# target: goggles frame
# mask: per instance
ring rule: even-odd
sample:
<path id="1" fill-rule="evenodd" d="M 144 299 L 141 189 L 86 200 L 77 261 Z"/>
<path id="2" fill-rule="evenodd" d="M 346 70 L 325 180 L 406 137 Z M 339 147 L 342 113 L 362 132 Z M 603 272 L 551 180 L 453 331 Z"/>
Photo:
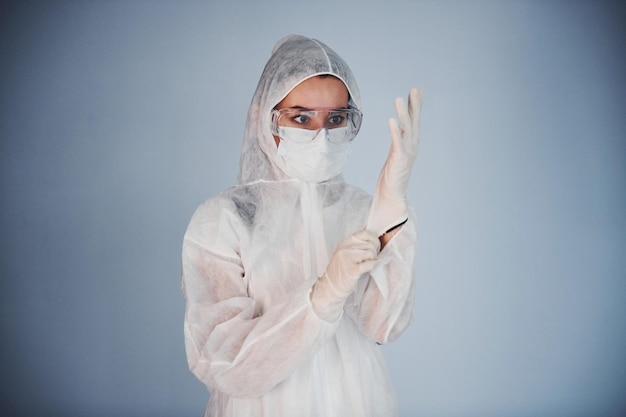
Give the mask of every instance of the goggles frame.
<path id="1" fill-rule="evenodd" d="M 360 129 L 363 115 L 361 111 L 352 107 L 344 108 L 308 108 L 292 107 L 294 108 L 273 109 L 271 113 L 271 131 L 273 135 L 278 136 L 283 140 L 280 134 L 280 126 L 308 130 L 312 132 L 311 141 L 317 134 L 322 129 L 333 130 L 331 129 L 346 127 L 345 142 L 350 142 L 355 138 Z M 320 113 L 325 113 L 323 123 L 320 123 L 319 117 Z"/>

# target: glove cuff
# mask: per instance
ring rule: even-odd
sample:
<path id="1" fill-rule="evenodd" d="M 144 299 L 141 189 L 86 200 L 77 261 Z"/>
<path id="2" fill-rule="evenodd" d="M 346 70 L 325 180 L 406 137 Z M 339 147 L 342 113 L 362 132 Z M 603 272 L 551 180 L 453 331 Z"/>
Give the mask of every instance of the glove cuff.
<path id="1" fill-rule="evenodd" d="M 408 221 L 408 216 L 405 220 L 399 223 L 385 231 L 382 235 L 384 235 L 391 232 L 407 223 Z"/>

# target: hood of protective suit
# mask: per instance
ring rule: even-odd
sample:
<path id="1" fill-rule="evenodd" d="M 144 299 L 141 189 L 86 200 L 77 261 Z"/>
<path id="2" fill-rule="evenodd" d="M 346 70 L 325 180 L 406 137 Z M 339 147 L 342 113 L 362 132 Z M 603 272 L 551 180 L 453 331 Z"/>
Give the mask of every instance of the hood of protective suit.
<path id="1" fill-rule="evenodd" d="M 346 62 L 330 48 L 318 40 L 296 35 L 290 35 L 278 41 L 274 47 L 271 56 L 264 69 L 251 103 L 247 118 L 238 176 L 238 184 L 245 184 L 261 180 L 275 181 L 289 178 L 281 168 L 276 144 L 271 131 L 271 111 L 294 88 L 303 81 L 313 76 L 327 74 L 332 75 L 343 81 L 349 92 L 349 106 L 361 110 L 360 94 L 354 77 Z M 341 174 L 333 180 L 342 181 Z"/>

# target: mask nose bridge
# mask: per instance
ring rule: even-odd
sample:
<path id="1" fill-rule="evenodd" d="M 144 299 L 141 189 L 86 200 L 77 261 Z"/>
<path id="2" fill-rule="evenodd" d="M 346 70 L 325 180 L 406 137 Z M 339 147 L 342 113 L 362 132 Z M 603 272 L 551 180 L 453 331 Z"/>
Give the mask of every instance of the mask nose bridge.
<path id="1" fill-rule="evenodd" d="M 322 151 L 327 151 L 330 140 L 330 137 L 326 122 L 329 112 L 328 110 L 323 110 L 319 109 L 321 110 L 316 110 L 316 127 L 318 128 L 318 132 L 314 140 L 323 142 L 319 145 L 322 147 Z"/>
<path id="2" fill-rule="evenodd" d="M 313 140 L 313 142 L 319 142 L 320 151 L 323 153 L 327 153 L 329 149 L 330 143 L 330 135 L 328 129 L 329 128 L 323 127 L 318 130 L 318 132 Z"/>

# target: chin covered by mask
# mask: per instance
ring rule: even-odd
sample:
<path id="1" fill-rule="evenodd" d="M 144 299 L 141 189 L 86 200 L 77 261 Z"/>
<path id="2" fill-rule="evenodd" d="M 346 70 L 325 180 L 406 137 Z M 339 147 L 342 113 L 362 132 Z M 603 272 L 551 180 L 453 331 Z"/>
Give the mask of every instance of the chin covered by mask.
<path id="1" fill-rule="evenodd" d="M 307 182 L 318 183 L 326 181 L 340 174 L 349 155 L 350 142 L 345 141 L 341 142 L 337 139 L 345 136 L 347 128 L 324 129 L 314 132 L 304 129 L 285 127 L 280 127 L 279 135 L 281 139 L 277 150 L 278 162 L 282 170 L 291 177 L 300 179 Z M 316 135 L 311 139 L 312 134 Z"/>

